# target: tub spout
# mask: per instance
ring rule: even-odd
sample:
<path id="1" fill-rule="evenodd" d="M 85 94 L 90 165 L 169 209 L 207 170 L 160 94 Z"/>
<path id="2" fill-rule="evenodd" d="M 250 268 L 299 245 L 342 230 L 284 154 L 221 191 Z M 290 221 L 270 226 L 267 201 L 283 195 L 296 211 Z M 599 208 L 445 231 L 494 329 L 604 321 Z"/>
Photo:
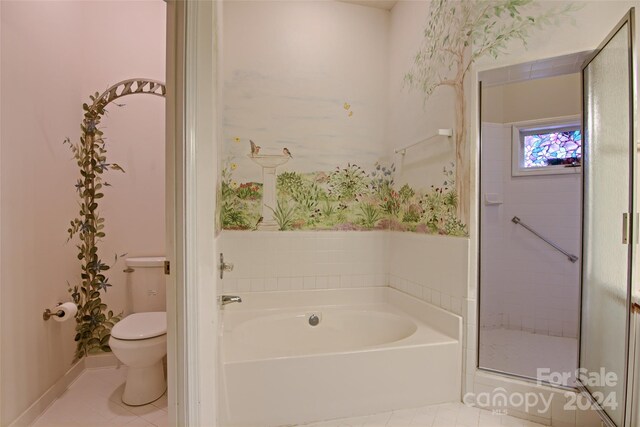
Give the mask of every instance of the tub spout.
<path id="1" fill-rule="evenodd" d="M 242 302 L 242 301 L 241 297 L 237 296 L 226 295 L 222 295 L 221 298 L 221 304 L 224 305 L 232 303 L 238 303 Z"/>

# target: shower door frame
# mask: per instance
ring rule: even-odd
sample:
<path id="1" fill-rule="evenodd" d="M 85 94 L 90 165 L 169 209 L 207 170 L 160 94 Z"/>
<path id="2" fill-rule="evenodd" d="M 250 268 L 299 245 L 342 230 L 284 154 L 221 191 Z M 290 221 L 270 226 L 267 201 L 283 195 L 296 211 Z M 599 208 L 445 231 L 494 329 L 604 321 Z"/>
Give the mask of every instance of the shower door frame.
<path id="1" fill-rule="evenodd" d="M 476 216 L 477 226 L 477 270 L 476 275 L 477 285 L 477 290 L 476 341 L 477 349 L 476 353 L 475 368 L 479 371 L 497 375 L 503 377 L 516 379 L 524 381 L 533 385 L 542 385 L 551 387 L 562 390 L 567 390 L 577 392 L 577 387 L 553 383 L 535 378 L 495 369 L 480 366 L 480 336 L 481 332 L 480 321 L 481 312 L 482 284 L 481 276 L 482 270 L 482 253 L 481 249 L 482 239 L 482 208 L 483 204 L 482 195 L 482 150 L 483 144 L 482 140 L 483 136 L 482 131 L 482 82 L 479 78 L 479 73 L 489 71 L 492 69 L 485 69 L 476 72 L 477 92 L 476 104 L 478 109 L 477 138 L 478 143 L 477 160 L 478 169 L 476 177 L 478 181 L 476 199 L 478 208 Z M 577 360 L 576 370 L 579 366 L 580 348 L 580 331 L 578 329 L 576 352 Z M 581 304 L 580 304 L 578 318 L 578 328 L 580 328 Z M 580 302 L 582 297 L 582 282 L 580 277 L 579 285 L 580 287 Z M 583 178 L 581 178 L 581 190 L 582 186 Z M 511 162 L 511 157 L 508 158 L 509 162 Z M 581 208 L 581 218 L 583 213 Z"/>
<path id="2" fill-rule="evenodd" d="M 476 348 L 474 365 L 476 372 L 489 374 L 508 379 L 516 379 L 535 386 L 542 384 L 555 388 L 580 392 L 579 387 L 566 387 L 502 371 L 480 367 L 480 326 L 481 282 L 480 278 L 481 270 L 481 220 L 482 198 L 481 188 L 482 180 L 482 163 L 481 159 L 482 149 L 482 83 L 480 79 L 480 73 L 503 67 L 483 67 L 473 66 L 471 72 L 476 91 L 470 104 L 478 110 L 471 117 L 478 122 L 474 123 L 474 139 L 477 145 L 475 152 L 472 152 L 477 170 L 472 176 L 477 180 L 473 190 L 477 192 L 475 196 L 477 211 L 472 213 L 475 226 L 470 229 L 470 235 L 473 246 L 477 252 L 476 263 L 470 268 L 470 287 L 475 280 L 477 292 L 475 305 L 476 309 L 475 318 L 477 330 L 474 336 Z M 633 359 L 634 349 L 639 343 L 635 338 L 636 331 L 635 326 L 636 321 L 630 321 L 626 336 L 629 342 L 626 353 L 628 359 L 626 377 L 625 426 L 629 426 L 633 416 L 640 417 L 636 412 L 640 409 L 633 406 L 633 400 L 635 396 L 633 388 L 634 384 L 633 378 L 638 368 L 630 363 Z M 638 81 L 638 61 L 637 49 L 638 35 L 634 26 L 631 33 L 631 77 L 634 89 L 632 94 L 633 100 L 631 119 L 631 126 L 634 137 L 638 135 L 637 92 L 640 85 Z M 629 268 L 633 276 L 630 285 L 633 291 L 634 284 L 640 280 L 635 266 L 637 254 L 635 247 L 638 243 L 640 218 L 635 205 L 633 206 L 631 218 L 632 224 L 631 240 L 629 245 L 634 252 L 630 259 Z M 631 159 L 633 164 L 630 193 L 637 194 L 638 189 L 637 174 L 638 156 L 634 142 L 632 138 L 633 149 Z M 580 364 L 580 341 L 582 309 L 582 277 L 580 287 L 580 316 L 578 320 L 579 330 L 577 351 L 578 368 Z M 627 18 L 635 21 L 635 14 L 632 8 L 618 24 L 623 25 Z M 529 61 L 548 59 L 550 57 L 530 58 Z M 617 24 L 615 28 L 605 40 L 619 29 Z M 636 148 L 640 151 L 640 143 Z M 469 362 L 466 367 L 471 368 Z"/>
<path id="3" fill-rule="evenodd" d="M 628 25 L 629 88 L 630 92 L 629 112 L 629 179 L 628 228 L 626 238 L 628 235 L 627 266 L 627 292 L 625 338 L 624 391 L 625 395 L 622 401 L 624 417 L 622 425 L 617 427 L 626 427 L 631 425 L 633 406 L 633 380 L 634 370 L 633 357 L 635 345 L 635 332 L 633 318 L 633 292 L 637 274 L 635 266 L 636 254 L 636 246 L 638 242 L 638 214 L 636 205 L 637 177 L 637 154 L 638 144 L 635 139 L 637 134 L 637 100 L 636 96 L 638 79 L 637 70 L 637 56 L 635 20 L 635 8 L 631 7 L 593 52 L 585 60 L 581 67 L 581 86 L 583 95 L 585 91 L 584 73 L 587 67 L 625 25 Z M 576 388 L 590 399 L 604 424 L 608 427 L 616 427 L 616 425 L 591 394 L 587 387 L 576 377 Z M 580 307 L 578 368 L 581 368 L 581 358 L 582 314 L 583 309 L 582 298 L 584 263 L 584 243 L 581 252 L 581 278 Z M 582 134 L 586 128 L 586 101 L 583 96 L 582 105 Z M 582 230 L 584 238 L 584 212 L 585 186 L 582 185 Z M 585 167 L 582 171 L 584 183 Z"/>

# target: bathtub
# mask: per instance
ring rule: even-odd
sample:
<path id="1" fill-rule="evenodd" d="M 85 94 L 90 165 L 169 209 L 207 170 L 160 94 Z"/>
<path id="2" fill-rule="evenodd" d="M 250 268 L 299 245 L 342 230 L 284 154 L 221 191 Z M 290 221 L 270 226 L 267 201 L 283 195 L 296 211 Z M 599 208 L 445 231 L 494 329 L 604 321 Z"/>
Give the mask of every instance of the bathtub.
<path id="1" fill-rule="evenodd" d="M 298 424 L 322 420 L 371 414 L 392 410 L 460 400 L 462 357 L 462 318 L 389 287 L 370 288 L 244 293 L 241 304 L 229 304 L 222 309 L 221 364 L 221 408 L 223 425 L 261 427 Z M 312 315 L 318 319 L 317 326 L 310 325 Z"/>

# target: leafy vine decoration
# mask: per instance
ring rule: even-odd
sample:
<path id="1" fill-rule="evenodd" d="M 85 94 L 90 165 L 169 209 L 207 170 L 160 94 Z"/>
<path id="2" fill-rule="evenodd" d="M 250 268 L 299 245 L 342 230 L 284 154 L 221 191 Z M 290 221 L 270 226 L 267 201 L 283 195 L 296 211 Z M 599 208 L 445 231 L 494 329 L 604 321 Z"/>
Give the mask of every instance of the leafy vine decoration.
<path id="1" fill-rule="evenodd" d="M 79 169 L 80 176 L 75 185 L 79 198 L 79 215 L 71 221 L 68 230 L 68 241 L 77 238 L 78 259 L 81 263 L 81 279 L 79 284 L 69 287 L 72 298 L 78 308 L 75 340 L 77 345 L 74 362 L 91 353 L 99 351 L 111 352 L 109 342 L 112 327 L 121 319 L 121 314 L 114 314 L 102 300 L 101 293 L 106 291 L 111 285 L 106 274 L 110 267 L 99 255 L 99 243 L 105 236 L 105 219 L 99 214 L 99 204 L 104 195 L 104 189 L 111 185 L 103 179 L 103 174 L 109 170 L 124 172 L 123 168 L 116 163 L 109 163 L 107 159 L 107 150 L 103 132 L 99 129 L 100 121 L 105 114 L 107 105 L 120 97 L 135 94 L 150 94 L 163 97 L 167 94 L 163 83 L 147 79 L 129 79 L 113 85 L 101 94 L 97 92 L 90 96 L 91 104 L 83 103 L 84 117 L 81 127 L 81 136 L 78 143 L 72 143 L 68 137 L 63 143 L 68 144 Z"/>

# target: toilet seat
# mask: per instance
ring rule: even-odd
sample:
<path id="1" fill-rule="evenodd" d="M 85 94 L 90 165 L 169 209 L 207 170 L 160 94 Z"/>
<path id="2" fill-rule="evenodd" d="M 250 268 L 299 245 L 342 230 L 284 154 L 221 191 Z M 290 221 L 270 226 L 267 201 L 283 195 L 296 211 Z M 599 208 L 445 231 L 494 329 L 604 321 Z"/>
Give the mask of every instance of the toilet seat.
<path id="1" fill-rule="evenodd" d="M 167 330 L 166 317 L 166 312 L 145 312 L 143 313 L 135 313 L 128 316 L 123 319 L 114 326 L 111 331 L 111 336 L 119 340 L 132 341 L 143 340 L 161 336 L 166 334 Z"/>

